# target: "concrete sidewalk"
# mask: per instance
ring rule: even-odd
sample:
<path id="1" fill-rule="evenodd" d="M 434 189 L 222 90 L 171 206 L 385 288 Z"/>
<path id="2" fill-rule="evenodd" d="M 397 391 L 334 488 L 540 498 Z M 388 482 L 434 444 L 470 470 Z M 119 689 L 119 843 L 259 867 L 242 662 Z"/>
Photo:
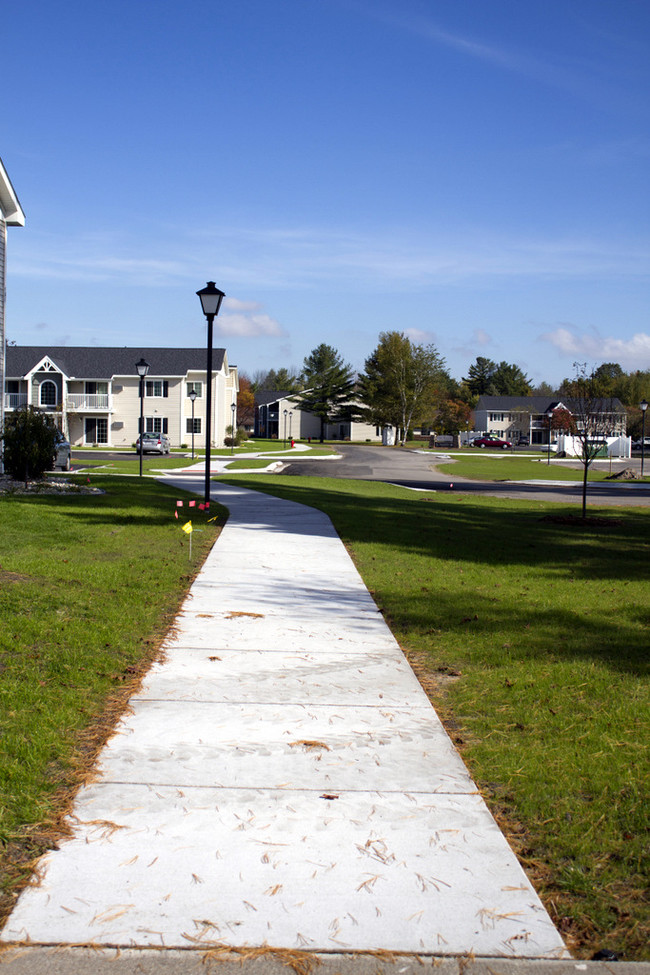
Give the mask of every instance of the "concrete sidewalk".
<path id="1" fill-rule="evenodd" d="M 3 941 L 153 949 L 265 946 L 319 953 L 394 951 L 436 956 L 463 955 L 506 958 L 568 958 L 563 942 L 478 793 L 463 764 L 326 516 L 319 511 L 235 487 L 215 484 L 213 497 L 230 508 L 230 519 L 198 577 L 165 644 L 163 660 L 152 668 L 132 706 L 101 755 L 96 778 L 79 792 L 74 811 L 74 835 L 40 863 L 36 883 L 24 891 L 3 931 Z"/>

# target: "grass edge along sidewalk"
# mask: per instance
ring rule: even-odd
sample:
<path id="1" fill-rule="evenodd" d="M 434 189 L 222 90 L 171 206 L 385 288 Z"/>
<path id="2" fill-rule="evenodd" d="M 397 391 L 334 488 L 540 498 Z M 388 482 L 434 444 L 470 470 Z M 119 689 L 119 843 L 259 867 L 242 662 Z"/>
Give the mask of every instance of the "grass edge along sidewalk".
<path id="1" fill-rule="evenodd" d="M 647 831 L 641 788 L 644 765 L 642 721 L 647 717 L 647 688 L 638 672 L 648 621 L 641 588 L 647 565 L 647 511 L 607 512 L 604 526 L 585 531 L 544 519 L 565 509 L 550 505 L 416 494 L 387 485 L 308 478 L 249 477 L 248 485 L 322 508 L 330 514 L 392 628 L 418 668 L 422 680 L 565 937 L 587 957 L 596 947 L 610 947 L 626 958 L 648 957 L 641 874 Z M 114 718 L 84 685 L 89 659 L 77 645 L 97 625 L 90 661 L 107 682 L 108 691 L 128 697 L 139 674 L 133 659 L 144 663 L 153 656 L 165 625 L 155 608 L 156 562 L 168 561 L 176 599 L 191 577 L 186 544 L 169 560 L 184 519 L 174 519 L 176 494 L 150 481 L 143 490 L 133 479 L 105 478 L 107 494 L 97 499 L 32 498 L 1 501 L 3 597 L 12 593 L 16 643 L 1 661 L 0 688 L 7 682 L 7 661 L 22 655 L 26 674 L 22 715 L 14 714 L 14 745 L 25 762 L 44 761 L 43 795 L 33 791 L 21 798 L 37 808 L 31 820 L 19 810 L 20 827 L 8 835 L 4 869 L 39 852 L 52 839 L 69 793 L 56 791 L 63 779 L 77 781 Z M 126 619 L 132 635 L 121 644 L 103 635 L 91 592 L 98 579 L 108 596 L 133 583 L 133 574 L 120 578 L 122 568 L 151 579 L 151 599 L 143 602 L 141 587 Z M 53 687 L 71 719 L 64 721 L 65 762 L 56 761 L 56 744 L 45 696 Z M 132 639 L 142 631 L 136 615 L 151 611 L 149 644 Z M 166 555 L 155 556 L 153 531 L 162 533 Z M 27 711 L 32 719 L 28 737 L 21 721 Z M 41 552 L 43 536 L 51 542 L 48 553 Z M 194 539 L 212 545 L 206 531 Z M 36 742 L 35 727 L 45 729 Z"/>
<path id="2" fill-rule="evenodd" d="M 641 508 L 591 511 L 588 525 L 582 525 L 573 508 L 549 503 L 420 493 L 385 484 L 310 477 L 269 477 L 239 474 L 236 483 L 320 508 L 330 516 L 392 630 L 406 652 L 490 806 L 571 948 L 586 958 L 602 947 L 617 951 L 622 959 L 650 959 L 646 891 L 648 858 L 649 704 L 647 648 L 650 619 L 647 592 L 650 510 Z"/>
<path id="3" fill-rule="evenodd" d="M 158 651 L 185 595 L 225 521 L 225 510 L 213 504 L 210 511 L 188 506 L 189 494 L 180 509 L 178 490 L 156 482 L 111 476 L 92 478 L 92 486 L 104 489 L 102 494 L 0 494 L 0 918 L 10 911 L 18 890 L 29 878 L 34 860 L 62 835 L 64 818 L 74 794 Z M 70 479 L 83 488 L 88 480 Z"/>

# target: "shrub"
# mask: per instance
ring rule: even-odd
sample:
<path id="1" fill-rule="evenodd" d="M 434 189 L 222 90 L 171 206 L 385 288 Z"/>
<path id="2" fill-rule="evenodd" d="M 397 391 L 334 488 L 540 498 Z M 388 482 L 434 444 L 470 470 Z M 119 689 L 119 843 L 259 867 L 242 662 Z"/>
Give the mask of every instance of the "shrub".
<path id="1" fill-rule="evenodd" d="M 6 472 L 14 478 L 27 480 L 41 478 L 44 473 L 52 468 L 57 433 L 58 429 L 52 416 L 30 405 L 17 410 L 6 415 L 4 432 L 1 439 L 4 443 L 4 463 Z"/>

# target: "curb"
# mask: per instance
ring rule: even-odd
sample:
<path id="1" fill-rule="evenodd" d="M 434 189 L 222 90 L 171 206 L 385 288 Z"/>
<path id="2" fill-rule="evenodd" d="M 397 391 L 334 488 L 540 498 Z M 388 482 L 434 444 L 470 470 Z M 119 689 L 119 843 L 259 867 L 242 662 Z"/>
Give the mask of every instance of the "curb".
<path id="1" fill-rule="evenodd" d="M 448 957 L 429 955 L 395 955 L 387 952 L 350 954 L 313 954 L 285 949 L 253 949 L 235 952 L 219 949 L 154 949 L 20 946 L 15 948 L 7 947 L 0 955 L 0 966 L 9 975 L 150 975 L 238 975 L 244 972 L 254 975 L 286 975 L 290 968 L 299 975 L 413 975 L 425 968 L 435 969 L 436 975 L 614 975 L 650 975 L 650 962 L 613 962 L 569 960 L 563 961 L 531 959 Z"/>

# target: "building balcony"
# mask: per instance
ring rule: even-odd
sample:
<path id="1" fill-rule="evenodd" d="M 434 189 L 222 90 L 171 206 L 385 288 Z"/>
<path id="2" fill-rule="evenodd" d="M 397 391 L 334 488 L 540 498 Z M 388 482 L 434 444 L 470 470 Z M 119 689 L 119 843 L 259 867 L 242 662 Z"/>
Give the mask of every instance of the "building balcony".
<path id="1" fill-rule="evenodd" d="M 27 393 L 5 393 L 5 408 L 12 409 L 17 409 L 26 406 L 28 401 Z"/>
<path id="2" fill-rule="evenodd" d="M 87 412 L 99 412 L 104 411 L 108 412 L 109 408 L 109 394 L 82 394 L 68 394 L 66 397 L 66 409 L 70 412 L 80 411 Z"/>

